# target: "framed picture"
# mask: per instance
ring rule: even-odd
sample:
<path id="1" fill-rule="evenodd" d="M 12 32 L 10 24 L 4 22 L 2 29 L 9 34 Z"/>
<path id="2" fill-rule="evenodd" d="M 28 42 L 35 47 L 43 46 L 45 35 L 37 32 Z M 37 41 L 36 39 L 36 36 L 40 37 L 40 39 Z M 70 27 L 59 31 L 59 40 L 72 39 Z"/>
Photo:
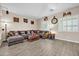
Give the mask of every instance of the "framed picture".
<path id="1" fill-rule="evenodd" d="M 31 21 L 31 24 L 34 24 L 34 21 Z"/>
<path id="2" fill-rule="evenodd" d="M 15 17 L 13 19 L 14 22 L 19 22 L 19 18 Z"/>
<path id="3" fill-rule="evenodd" d="M 23 22 L 28 23 L 28 19 L 23 18 Z"/>

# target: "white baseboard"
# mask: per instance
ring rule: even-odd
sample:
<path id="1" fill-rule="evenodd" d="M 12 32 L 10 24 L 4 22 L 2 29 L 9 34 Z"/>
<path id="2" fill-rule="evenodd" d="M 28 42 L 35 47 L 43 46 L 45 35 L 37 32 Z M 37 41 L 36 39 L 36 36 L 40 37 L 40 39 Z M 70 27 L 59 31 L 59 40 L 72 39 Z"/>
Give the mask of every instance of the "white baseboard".
<path id="1" fill-rule="evenodd" d="M 64 39 L 59 39 L 57 40 L 62 40 L 70 42 L 79 43 L 79 41 L 76 41 Z"/>

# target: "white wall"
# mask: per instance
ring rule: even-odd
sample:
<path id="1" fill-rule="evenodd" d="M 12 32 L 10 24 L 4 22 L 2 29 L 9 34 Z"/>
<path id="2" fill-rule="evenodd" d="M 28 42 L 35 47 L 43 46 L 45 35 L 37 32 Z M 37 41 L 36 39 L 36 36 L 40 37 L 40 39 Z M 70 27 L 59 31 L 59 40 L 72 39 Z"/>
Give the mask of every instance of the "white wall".
<path id="1" fill-rule="evenodd" d="M 48 19 L 47 24 L 51 26 L 48 27 L 49 29 L 52 28 L 52 31 L 56 31 L 56 39 L 59 39 L 69 41 L 75 42 L 79 43 L 79 32 L 59 32 L 58 29 L 58 23 L 56 24 L 52 24 L 51 21 L 52 17 L 55 16 L 59 19 L 58 20 L 63 17 L 63 12 L 67 11 L 71 11 L 72 13 L 71 17 L 72 16 L 79 15 L 79 6 L 77 7 L 76 7 L 63 11 L 50 16 L 48 16 Z M 39 26 L 43 26 L 43 25 L 46 21 L 43 20 L 43 17 L 41 21 L 40 19 L 41 25 Z M 39 28 L 42 29 L 42 28 L 43 27 Z M 43 30 L 44 30 L 44 29 L 43 28 Z"/>
<path id="2" fill-rule="evenodd" d="M 1 22 L 1 27 L 4 28 L 4 25 L 6 21 L 7 27 L 8 32 L 9 31 L 13 31 L 24 30 L 37 30 L 38 28 L 37 20 L 36 19 L 32 19 L 27 17 L 20 16 L 13 13 L 9 13 L 7 16 L 5 13 L 4 11 L 3 14 L 1 18 L 2 23 L 1 21 L 0 24 Z M 13 17 L 18 17 L 19 19 L 19 23 L 13 22 Z M 23 17 L 24 18 L 28 19 L 28 23 L 24 23 L 23 21 Z M 32 25 L 30 21 L 33 20 L 34 21 L 34 25 Z"/>
<path id="3" fill-rule="evenodd" d="M 1 34 L 2 30 L 1 29 L 5 29 L 5 24 L 7 24 L 7 32 L 12 31 L 17 31 L 30 30 L 38 30 L 38 20 L 29 18 L 30 17 L 25 17 L 18 15 L 14 14 L 16 13 L 11 13 L 11 11 L 8 15 L 4 12 L 6 11 L 4 11 L 0 13 L 0 39 L 1 41 Z M 18 22 L 13 22 L 13 17 L 18 17 L 19 18 L 19 22 L 17 23 Z M 23 21 L 23 17 L 24 18 L 28 19 L 28 23 L 24 23 Z M 31 24 L 31 21 L 34 21 L 34 24 Z"/>
<path id="4" fill-rule="evenodd" d="M 58 32 L 56 35 L 56 39 L 64 40 L 74 42 L 79 43 L 79 32 Z"/>

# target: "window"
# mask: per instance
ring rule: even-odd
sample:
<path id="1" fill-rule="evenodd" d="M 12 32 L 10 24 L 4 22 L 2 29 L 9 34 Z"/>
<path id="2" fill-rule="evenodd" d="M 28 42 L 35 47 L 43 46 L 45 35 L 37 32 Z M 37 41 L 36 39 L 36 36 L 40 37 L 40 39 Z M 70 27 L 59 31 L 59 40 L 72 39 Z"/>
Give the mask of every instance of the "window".
<path id="1" fill-rule="evenodd" d="M 67 17 L 60 19 L 59 22 L 58 28 L 59 32 L 78 32 L 79 30 L 79 20 L 78 16 L 70 16 L 68 17 L 67 15 Z"/>

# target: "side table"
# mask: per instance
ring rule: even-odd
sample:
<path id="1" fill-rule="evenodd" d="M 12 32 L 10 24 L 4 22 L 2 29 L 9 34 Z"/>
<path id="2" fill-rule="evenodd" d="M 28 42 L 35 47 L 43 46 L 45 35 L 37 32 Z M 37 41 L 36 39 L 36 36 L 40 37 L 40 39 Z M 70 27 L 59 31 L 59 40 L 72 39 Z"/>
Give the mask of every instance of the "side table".
<path id="1" fill-rule="evenodd" d="M 55 40 L 55 34 L 49 34 L 48 38 L 53 40 L 54 38 Z"/>

